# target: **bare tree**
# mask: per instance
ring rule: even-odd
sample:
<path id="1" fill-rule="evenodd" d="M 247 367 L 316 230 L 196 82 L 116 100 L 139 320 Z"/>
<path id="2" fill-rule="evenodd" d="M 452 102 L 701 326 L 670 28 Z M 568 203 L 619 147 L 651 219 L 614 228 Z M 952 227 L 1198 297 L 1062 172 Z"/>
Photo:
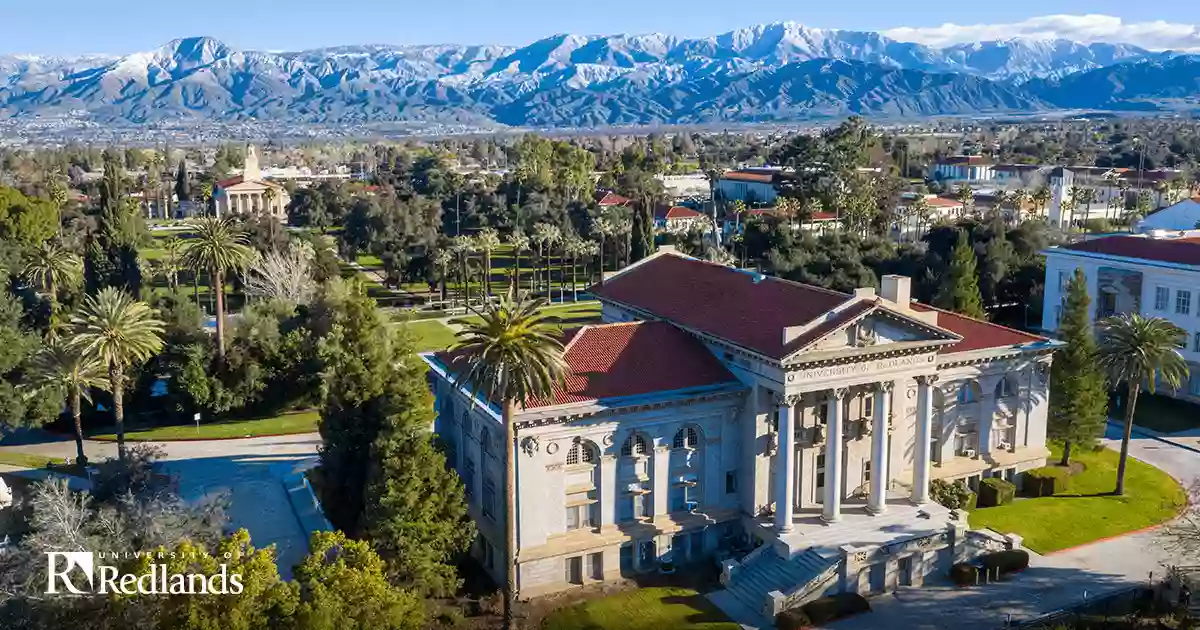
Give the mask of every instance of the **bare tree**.
<path id="1" fill-rule="evenodd" d="M 316 286 L 312 271 L 313 249 L 309 244 L 302 242 L 292 243 L 285 251 L 271 251 L 259 258 L 250 268 L 245 280 L 245 292 L 250 295 L 267 299 L 281 300 L 294 304 L 308 304 L 315 294 Z"/>
<path id="2" fill-rule="evenodd" d="M 1200 558 L 1200 480 L 1196 480 L 1188 490 L 1188 507 L 1178 519 L 1167 525 L 1160 532 L 1159 537 L 1165 549 L 1177 557 L 1188 558 Z"/>

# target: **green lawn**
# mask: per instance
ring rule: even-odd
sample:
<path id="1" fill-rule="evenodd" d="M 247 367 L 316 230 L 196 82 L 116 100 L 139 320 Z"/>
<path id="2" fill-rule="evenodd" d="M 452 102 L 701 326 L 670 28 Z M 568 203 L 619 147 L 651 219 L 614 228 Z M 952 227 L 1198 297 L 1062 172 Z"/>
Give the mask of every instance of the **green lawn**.
<path id="1" fill-rule="evenodd" d="M 5 465 L 35 469 L 45 468 L 47 462 L 52 462 L 57 464 L 61 464 L 65 461 L 61 458 L 7 451 L 0 451 L 0 464 Z"/>
<path id="2" fill-rule="evenodd" d="M 604 598 L 578 604 L 553 612 L 543 622 L 541 630 L 736 630 L 740 627 L 731 621 L 703 596 L 691 589 L 667 587 L 654 587 L 627 591 Z"/>
<path id="3" fill-rule="evenodd" d="M 601 304 L 597 301 L 580 302 L 549 306 L 543 309 L 544 313 L 557 317 L 561 320 L 562 327 L 566 329 L 574 328 L 588 324 L 601 323 Z M 466 321 L 475 322 L 480 320 L 477 316 L 470 316 L 463 319 Z"/>
<path id="4" fill-rule="evenodd" d="M 1135 415 L 1135 424 L 1158 432 L 1171 433 L 1200 428 L 1200 405 L 1160 395 L 1153 395 L 1142 393 L 1138 399 Z M 1124 418 L 1124 409 L 1113 404 L 1111 407 L 1114 417 Z"/>
<path id="5" fill-rule="evenodd" d="M 382 260 L 377 256 L 366 254 L 359 254 L 356 259 L 356 262 L 366 268 L 382 268 L 383 266 Z"/>
<path id="6" fill-rule="evenodd" d="M 160 427 L 146 430 L 126 432 L 126 439 L 132 441 L 164 441 L 198 439 L 212 439 L 307 433 L 316 431 L 320 413 L 316 411 L 306 411 L 260 419 L 210 423 L 201 422 L 198 430 L 195 424 Z M 89 439 L 112 441 L 116 439 L 114 432 L 90 436 Z"/>
<path id="7" fill-rule="evenodd" d="M 441 350 L 448 348 L 456 339 L 451 329 L 439 321 L 433 320 L 405 322 L 400 324 L 415 337 L 415 348 L 417 352 Z"/>
<path id="8" fill-rule="evenodd" d="M 1130 457 L 1127 471 L 1125 496 L 1109 496 L 1115 484 L 1118 453 L 1104 447 L 1096 451 L 1073 454 L 1073 460 L 1086 465 L 1085 470 L 1071 477 L 1068 492 L 1056 496 L 1032 499 L 1018 499 L 1009 505 L 977 509 L 969 514 L 970 525 L 975 528 L 987 527 L 1002 533 L 1015 533 L 1023 536 L 1025 546 L 1039 553 L 1057 551 L 1159 524 L 1175 516 L 1186 503 L 1184 489 L 1165 472 Z M 1062 449 L 1055 444 L 1051 461 L 1057 461 Z"/>

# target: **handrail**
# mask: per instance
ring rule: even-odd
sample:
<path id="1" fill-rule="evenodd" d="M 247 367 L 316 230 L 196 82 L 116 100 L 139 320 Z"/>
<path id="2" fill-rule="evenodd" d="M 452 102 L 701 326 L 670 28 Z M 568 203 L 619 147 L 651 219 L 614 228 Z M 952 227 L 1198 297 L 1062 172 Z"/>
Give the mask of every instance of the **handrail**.
<path id="1" fill-rule="evenodd" d="M 838 574 L 843 560 L 839 558 L 830 563 L 827 567 L 811 579 L 785 594 L 783 609 L 786 610 L 793 607 L 802 600 L 820 589 L 825 587 L 831 579 L 835 578 Z"/>

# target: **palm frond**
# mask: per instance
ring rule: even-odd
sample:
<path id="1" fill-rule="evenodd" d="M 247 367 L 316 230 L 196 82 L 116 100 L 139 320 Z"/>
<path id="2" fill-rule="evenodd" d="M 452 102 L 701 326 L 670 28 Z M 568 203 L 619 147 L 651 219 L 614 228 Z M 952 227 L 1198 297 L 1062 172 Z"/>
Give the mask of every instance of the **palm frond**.
<path id="1" fill-rule="evenodd" d="M 1179 350 L 1186 344 L 1187 333 L 1166 319 L 1160 318 L 1148 318 L 1135 313 L 1106 318 L 1100 322 L 1097 359 L 1108 375 L 1111 382 L 1129 384 L 1145 384 L 1149 393 L 1154 393 L 1160 384 L 1178 390 L 1187 379 L 1189 370 Z"/>
<path id="2" fill-rule="evenodd" d="M 127 365 L 144 362 L 162 350 L 163 345 L 164 323 L 156 317 L 150 306 L 115 288 L 109 287 L 87 298 L 79 312 L 71 319 L 76 331 L 70 344 L 80 353 L 101 362 L 106 366 Z"/>

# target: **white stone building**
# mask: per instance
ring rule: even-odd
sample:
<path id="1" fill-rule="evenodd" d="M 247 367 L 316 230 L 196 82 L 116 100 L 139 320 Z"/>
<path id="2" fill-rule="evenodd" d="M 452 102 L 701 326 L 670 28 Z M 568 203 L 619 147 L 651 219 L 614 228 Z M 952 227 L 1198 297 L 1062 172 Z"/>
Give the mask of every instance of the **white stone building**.
<path id="1" fill-rule="evenodd" d="M 286 223 L 286 207 L 290 202 L 290 198 L 285 188 L 281 185 L 263 178 L 256 149 L 251 145 L 247 150 L 243 172 L 241 175 L 220 181 L 214 186 L 213 195 L 217 216 L 238 215 L 257 215 L 268 214 Z"/>
<path id="2" fill-rule="evenodd" d="M 1022 471 L 1044 464 L 1048 375 L 1055 342 L 911 302 L 908 278 L 887 276 L 881 292 L 863 288 L 849 295 L 661 252 L 612 276 L 591 290 L 603 304 L 603 323 L 567 333 L 566 359 L 571 375 L 551 400 L 528 401 L 515 417 L 518 588 L 524 598 L 675 564 L 722 558 L 724 589 L 711 597 L 736 619 L 764 619 L 830 591 L 881 592 L 947 569 L 986 539 L 928 499 L 931 479 L 965 479 L 975 486 L 986 475 L 1016 480 Z M 502 429 L 496 402 L 469 399 L 470 388 L 456 385 L 453 355 L 426 355 L 437 400 L 436 431 L 450 447 L 452 462 L 467 483 L 471 511 L 480 526 L 479 556 L 496 578 L 503 577 Z"/>
<path id="3" fill-rule="evenodd" d="M 1165 318 L 1189 333 L 1186 346 L 1179 350 L 1191 369 L 1191 378 L 1180 391 L 1158 390 L 1163 394 L 1200 402 L 1200 230 L 1166 235 L 1113 235 L 1052 248 L 1043 252 L 1046 257 L 1046 274 L 1042 330 L 1049 332 L 1057 330 L 1066 296 L 1067 285 L 1076 269 L 1082 269 L 1087 279 L 1091 299 L 1090 318 L 1093 322 L 1112 315 L 1135 312 L 1148 317 Z"/>
<path id="4" fill-rule="evenodd" d="M 761 204 L 773 205 L 776 201 L 778 195 L 774 183 L 776 176 L 781 173 L 783 169 L 762 167 L 764 168 L 746 168 L 726 171 L 717 182 L 715 189 L 718 195 L 726 201 L 740 200 L 750 206 Z"/>

